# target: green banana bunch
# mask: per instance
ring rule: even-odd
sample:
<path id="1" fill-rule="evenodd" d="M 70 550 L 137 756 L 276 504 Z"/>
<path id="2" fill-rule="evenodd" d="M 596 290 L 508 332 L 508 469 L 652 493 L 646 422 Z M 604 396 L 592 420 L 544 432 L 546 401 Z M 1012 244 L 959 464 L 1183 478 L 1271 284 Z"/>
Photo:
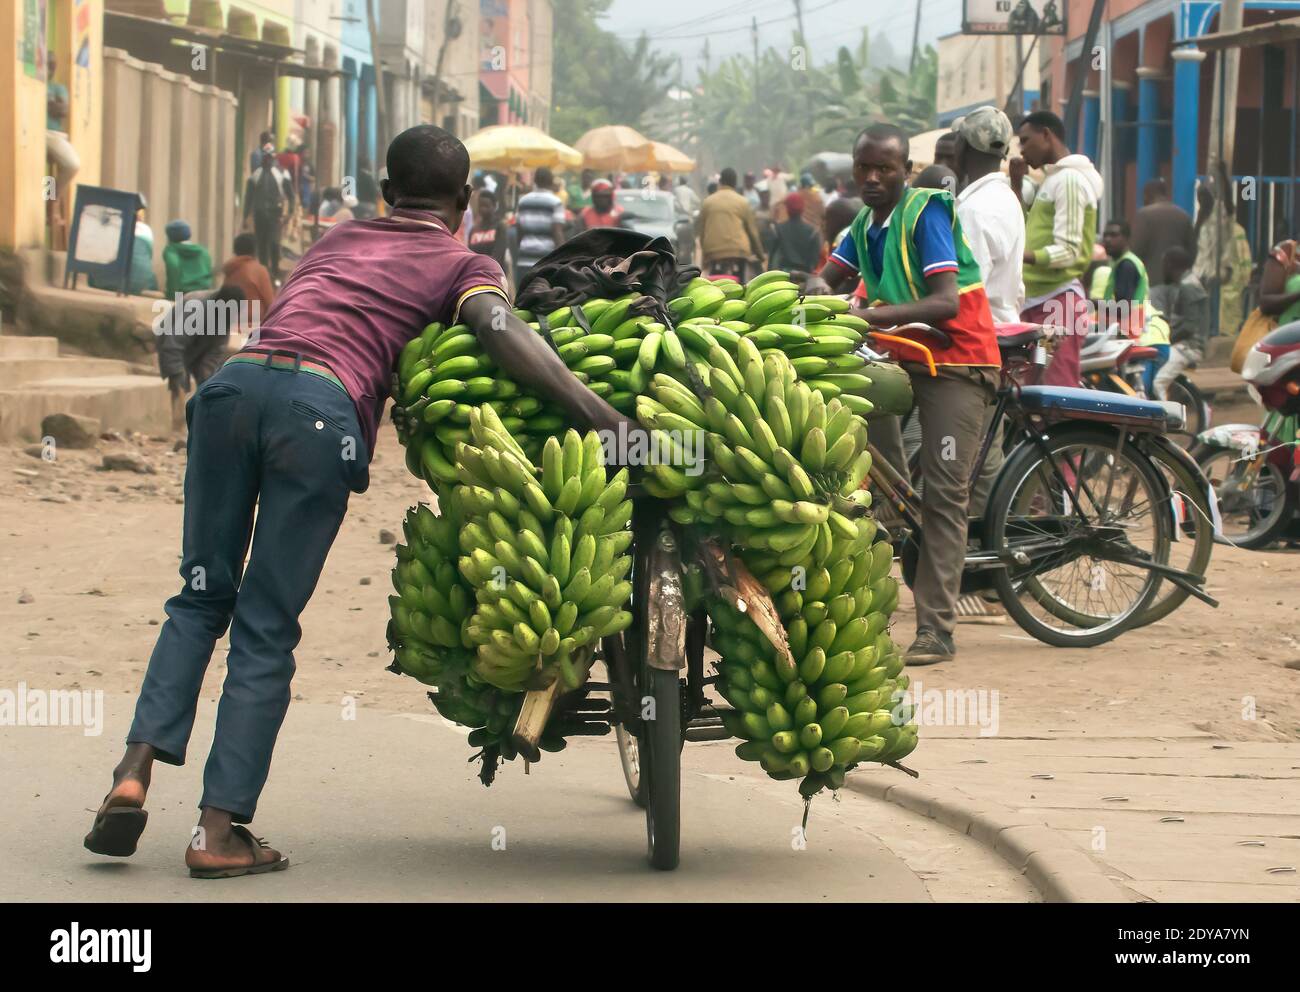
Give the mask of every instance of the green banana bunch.
<path id="1" fill-rule="evenodd" d="M 712 315 L 736 296 L 728 297 L 729 290 L 724 289 L 721 284 L 707 279 L 697 278 L 688 284 L 683 295 L 669 301 L 667 306 L 677 323 L 695 317 L 707 317 Z"/>
<path id="2" fill-rule="evenodd" d="M 560 677 L 571 690 L 585 683 L 595 643 L 630 626 L 632 615 L 624 609 L 631 596 L 630 568 L 631 502 L 626 497 L 628 475 L 625 469 L 607 479 L 600 436 L 567 431 L 562 442 L 552 435 L 543 446 L 540 469 L 533 464 L 490 407 L 483 406 L 470 415 L 473 444 L 462 442 L 455 451 L 461 484 L 452 495 L 465 522 L 458 535 L 460 572 L 474 589 L 477 607 L 464 627 L 464 642 L 475 650 L 474 673 L 484 681 L 508 692 L 541 687 Z"/>
<path id="3" fill-rule="evenodd" d="M 495 745 L 506 759 L 515 757 L 510 735 L 522 703 L 521 695 L 502 693 L 478 679 L 471 670 L 473 655 L 463 645 L 462 630 L 474 610 L 473 590 L 461 577 L 456 564 L 460 518 L 456 513 L 436 517 L 427 505 L 421 504 L 409 510 L 403 525 L 406 542 L 396 546 L 397 562 L 391 574 L 396 595 L 390 597 L 389 643 L 394 653 L 396 669 L 438 690 L 429 694 L 440 716 L 471 728 L 470 743 L 475 746 Z"/>
<path id="4" fill-rule="evenodd" d="M 456 567 L 458 519 L 453 515 L 435 516 L 427 505 L 422 504 L 409 510 L 403 525 L 406 542 L 396 547 L 397 561 L 391 573 L 395 595 L 389 596 L 391 618 L 387 636 L 399 669 L 423 682 L 434 685 L 446 663 L 453 663 L 465 654 L 460 631 L 472 607 L 472 593 L 462 582 Z"/>
<path id="5" fill-rule="evenodd" d="M 849 767 L 865 761 L 896 761 L 916 746 L 916 729 L 897 694 L 908 685 L 900 656 L 884 628 L 896 597 L 896 582 L 888 576 L 892 551 L 886 542 L 869 543 L 873 528 L 866 527 L 855 541 L 836 540 L 826 561 L 813 560 L 809 572 L 781 566 L 775 557 L 761 552 L 743 554 L 746 564 L 773 594 L 787 634 L 790 656 L 779 655 L 753 621 L 720 599 L 709 603 L 713 645 L 720 655 L 718 690 L 735 710 L 722 716 L 729 730 L 744 741 L 735 750 L 743 760 L 758 761 L 773 779 L 799 779 L 801 795 L 812 796 L 824 788 L 839 788 Z"/>
<path id="6" fill-rule="evenodd" d="M 701 476 L 693 486 L 683 477 L 673 489 L 657 475 L 646 483 L 653 495 L 680 496 L 685 501 L 670 511 L 679 523 L 730 524 L 733 541 L 743 548 L 774 551 L 787 566 L 796 564 L 816 553 L 824 556 L 836 536 L 852 541 L 857 535 L 855 520 L 869 506 L 869 494 L 860 489 L 870 467 L 865 423 L 839 400 L 826 401 L 798 377 L 796 362 L 778 352 L 765 357 L 746 336 L 737 342 L 734 361 L 720 345 L 709 350 L 710 365 L 704 375 L 710 395 L 702 402 L 668 377 L 657 376 L 650 389 L 661 391 L 638 400 L 638 416 L 649 428 L 706 431 L 708 455 L 717 471 L 713 478 Z"/>
<path id="7" fill-rule="evenodd" d="M 713 644 L 721 655 L 718 688 L 735 709 L 724 719 L 744 742 L 736 750 L 778 778 L 798 779 L 804 795 L 841 785 L 846 770 L 863 761 L 896 761 L 916 746 L 916 728 L 895 703 L 908 681 L 886 627 L 899 595 L 888 544 L 875 539 L 864 482 L 870 467 L 864 416 L 911 407 L 910 384 L 896 366 L 870 363 L 855 353 L 868 327 L 839 296 L 802 296 L 786 272 L 772 270 L 746 284 L 697 278 L 668 303 L 669 323 L 634 313 L 635 294 L 518 316 L 546 337 L 577 379 L 649 430 L 659 453 L 673 456 L 648 466 L 641 482 L 648 493 L 668 501 L 673 519 L 723 532 L 774 598 L 792 654 L 780 657 L 752 621 L 697 589 L 713 621 Z M 398 547 L 389 633 L 399 668 L 436 687 L 438 712 L 472 728 L 471 745 L 494 746 L 510 758 L 509 732 L 523 692 L 561 678 L 570 689 L 585 682 L 596 641 L 631 624 L 627 471 L 607 474 L 598 437 L 570 430 L 562 411 L 500 376 L 466 327 L 433 324 L 401 351 L 394 377 L 394 419 L 411 470 L 439 493 L 443 518 L 422 507 L 408 515 L 405 544 Z"/>

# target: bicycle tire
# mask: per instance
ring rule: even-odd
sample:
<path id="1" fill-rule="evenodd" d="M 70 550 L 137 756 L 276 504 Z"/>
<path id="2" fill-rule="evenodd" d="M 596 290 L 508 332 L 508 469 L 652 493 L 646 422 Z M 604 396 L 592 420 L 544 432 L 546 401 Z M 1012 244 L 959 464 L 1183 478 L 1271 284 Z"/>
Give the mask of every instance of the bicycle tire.
<path id="1" fill-rule="evenodd" d="M 1075 626 L 1080 633 L 1068 634 L 1039 620 L 1022 601 L 1022 592 L 1014 585 L 1013 568 L 994 571 L 994 585 L 1008 613 L 1024 631 L 1036 639 L 1055 647 L 1090 647 L 1109 642 L 1133 626 L 1133 620 L 1151 606 L 1160 578 L 1149 572 L 1140 594 L 1127 610 L 1102 622 L 1093 623 L 1097 618 L 1071 611 L 1058 601 L 1060 612 L 1045 605 L 1036 593 L 1028 593 L 1056 618 Z M 1012 500 L 1020 493 L 1023 480 L 1028 479 L 1033 469 L 1060 449 L 1091 444 L 1102 450 L 1114 450 L 1115 432 L 1097 428 L 1074 428 L 1045 439 L 1046 453 L 1036 444 L 1023 444 L 1013 454 L 1004 467 L 990 499 L 986 517 L 985 544 L 989 550 L 1002 550 Z M 1132 466 L 1141 476 L 1150 493 L 1157 494 L 1161 491 L 1161 482 L 1147 457 L 1130 445 L 1125 448 Z M 1162 513 L 1152 513 L 1155 529 L 1153 557 L 1162 563 L 1167 557 L 1170 538 L 1168 521 Z M 1140 458 L 1131 456 L 1136 451 Z"/>
<path id="2" fill-rule="evenodd" d="M 640 739 L 620 724 L 615 728 L 615 732 L 624 779 L 632 802 L 639 808 L 644 809 L 648 802 L 648 777 L 642 773 Z"/>
<path id="3" fill-rule="evenodd" d="M 648 771 L 646 813 L 648 856 L 651 866 L 658 870 L 673 870 L 678 866 L 680 855 L 680 798 L 682 741 L 680 688 L 677 673 L 647 667 L 647 695 L 654 700 L 654 719 L 645 721 L 647 744 L 648 769 L 643 765 L 643 779 Z"/>
<path id="4" fill-rule="evenodd" d="M 1225 538 L 1224 542 L 1248 550 L 1262 550 L 1283 539 L 1292 521 L 1300 511 L 1300 498 L 1297 487 L 1274 463 L 1266 462 L 1263 468 L 1277 480 L 1280 493 L 1275 510 L 1264 521 L 1244 533 Z M 1203 469 L 1219 457 L 1226 457 L 1231 460 L 1239 458 L 1239 454 L 1234 450 L 1215 446 L 1201 445 L 1193 449 L 1192 456 Z M 1206 471 L 1207 477 L 1213 478 L 1211 472 Z"/>
<path id="5" fill-rule="evenodd" d="M 1164 451 L 1158 444 L 1145 447 L 1147 453 L 1158 466 L 1163 466 L 1173 477 L 1177 495 L 1192 502 L 1187 512 L 1193 531 L 1193 545 L 1185 571 L 1202 576 L 1206 575 L 1216 541 L 1210 505 L 1203 492 L 1204 480 L 1193 475 L 1190 467 L 1176 456 Z M 1145 626 L 1165 618 L 1178 608 L 1191 596 L 1190 592 L 1164 579 L 1158 588 L 1156 597 L 1150 606 L 1134 619 L 1134 627 Z M 1171 500 L 1176 496 L 1171 491 Z"/>
<path id="6" fill-rule="evenodd" d="M 1186 415 L 1186 422 L 1183 428 L 1169 433 L 1180 439 L 1183 447 L 1189 447 L 1196 442 L 1197 437 L 1209 426 L 1206 420 L 1206 405 L 1204 395 L 1191 379 L 1184 374 L 1180 374 L 1175 378 L 1166 392 L 1166 399 L 1183 404 Z"/>

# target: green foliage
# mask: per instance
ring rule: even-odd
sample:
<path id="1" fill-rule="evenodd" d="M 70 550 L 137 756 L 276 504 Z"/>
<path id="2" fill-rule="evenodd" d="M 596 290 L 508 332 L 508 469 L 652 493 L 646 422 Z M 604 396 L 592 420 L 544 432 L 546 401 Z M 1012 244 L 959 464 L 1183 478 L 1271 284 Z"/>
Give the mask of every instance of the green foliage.
<path id="1" fill-rule="evenodd" d="M 629 46 L 599 25 L 598 19 L 606 14 L 613 0 L 553 0 L 555 25 L 553 67 L 554 102 L 551 132 L 557 139 L 571 144 L 589 129 L 609 124 L 623 124 L 638 128 L 647 111 L 661 102 L 671 84 L 674 59 L 653 51 L 645 35 Z"/>
<path id="2" fill-rule="evenodd" d="M 853 135 L 872 122 L 889 121 L 915 134 L 932 128 L 937 90 L 937 52 L 928 46 L 920 52 L 911 75 L 890 64 L 894 58 L 883 35 L 874 46 L 865 28 L 857 45 L 840 47 L 832 61 L 803 70 L 794 67 L 782 52 L 772 47 L 759 54 L 757 73 L 752 56 L 733 56 L 701 79 L 693 102 L 692 125 L 696 141 L 713 152 L 716 161 L 745 166 L 780 164 L 789 170 L 817 151 L 847 150 Z"/>

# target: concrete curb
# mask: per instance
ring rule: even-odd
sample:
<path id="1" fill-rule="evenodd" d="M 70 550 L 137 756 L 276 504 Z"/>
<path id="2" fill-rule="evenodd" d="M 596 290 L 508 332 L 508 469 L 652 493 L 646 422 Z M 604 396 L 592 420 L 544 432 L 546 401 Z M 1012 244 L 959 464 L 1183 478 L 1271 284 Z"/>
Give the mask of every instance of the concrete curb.
<path id="1" fill-rule="evenodd" d="M 883 777 L 899 774 L 891 770 L 875 775 L 851 776 L 845 786 L 856 793 L 890 802 L 941 823 L 972 838 L 997 853 L 1015 869 L 1023 873 L 1048 902 L 1128 903 L 1136 899 L 1104 873 L 1103 869 L 1060 832 L 1031 817 L 990 801 L 969 797 L 951 789 L 938 789 L 913 780 L 900 782 Z"/>

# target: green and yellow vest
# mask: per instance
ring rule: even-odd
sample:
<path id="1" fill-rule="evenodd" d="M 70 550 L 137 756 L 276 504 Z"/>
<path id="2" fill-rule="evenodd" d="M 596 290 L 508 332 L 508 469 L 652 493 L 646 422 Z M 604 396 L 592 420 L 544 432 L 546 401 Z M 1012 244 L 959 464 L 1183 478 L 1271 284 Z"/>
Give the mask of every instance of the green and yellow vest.
<path id="1" fill-rule="evenodd" d="M 930 294 L 913 236 L 921 213 L 932 201 L 941 203 L 951 219 L 958 271 L 959 311 L 957 316 L 940 327 L 952 337 L 951 347 L 941 348 L 929 341 L 924 342 L 939 365 L 998 366 L 1001 360 L 992 318 L 979 267 L 969 247 L 957 215 L 954 197 L 945 190 L 907 188 L 892 213 L 886 235 L 881 274 L 877 276 L 871 263 L 867 231 L 873 220 L 870 207 L 862 209 L 848 231 L 854 242 L 868 301 L 898 305 L 917 301 Z M 899 355 L 905 359 L 916 356 Z"/>

